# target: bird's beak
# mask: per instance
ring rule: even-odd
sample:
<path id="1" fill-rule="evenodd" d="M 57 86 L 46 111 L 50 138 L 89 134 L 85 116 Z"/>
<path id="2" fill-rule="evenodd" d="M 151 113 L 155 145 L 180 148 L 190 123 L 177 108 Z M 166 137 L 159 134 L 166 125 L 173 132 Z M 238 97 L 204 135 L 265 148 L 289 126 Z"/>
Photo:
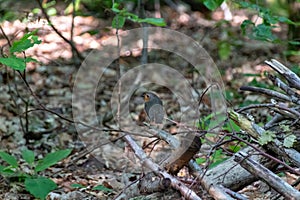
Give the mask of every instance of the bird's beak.
<path id="1" fill-rule="evenodd" d="M 149 95 L 147 93 L 143 93 L 142 96 L 145 102 L 148 102 L 150 99 Z"/>

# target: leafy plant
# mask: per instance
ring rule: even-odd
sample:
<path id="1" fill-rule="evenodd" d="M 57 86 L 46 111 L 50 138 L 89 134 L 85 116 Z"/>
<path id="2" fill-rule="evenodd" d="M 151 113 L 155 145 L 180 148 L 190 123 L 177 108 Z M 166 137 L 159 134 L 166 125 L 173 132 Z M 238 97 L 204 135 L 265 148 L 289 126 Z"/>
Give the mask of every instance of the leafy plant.
<path id="1" fill-rule="evenodd" d="M 37 33 L 37 30 L 25 34 L 21 39 L 14 42 L 13 43 L 9 50 L 10 54 L 8 57 L 4 57 L 0 58 L 0 63 L 1 63 L 13 69 L 18 70 L 24 70 L 26 67 L 26 63 L 31 62 L 36 62 L 38 61 L 33 58 L 28 56 L 24 57 L 26 58 L 18 57 L 17 54 L 23 52 L 28 49 L 32 47 L 36 44 L 40 44 L 41 42 L 35 34 Z"/>
<path id="2" fill-rule="evenodd" d="M 283 146 L 287 148 L 289 148 L 293 147 L 294 143 L 297 141 L 297 137 L 293 134 L 289 134 L 288 136 L 284 138 Z"/>
<path id="3" fill-rule="evenodd" d="M 48 16 L 53 16 L 57 15 L 57 11 L 55 7 L 54 6 L 56 5 L 56 1 L 54 0 L 50 0 L 52 1 L 43 1 L 42 5 L 46 12 Z M 41 13 L 41 9 L 39 8 L 35 8 L 31 11 L 35 14 L 37 14 Z"/>
<path id="4" fill-rule="evenodd" d="M 285 133 L 286 136 L 285 137 L 283 142 L 283 146 L 287 148 L 289 148 L 293 147 L 294 143 L 297 141 L 297 137 L 295 136 L 290 128 L 290 126 L 282 124 L 281 123 L 280 127 L 283 133 Z"/>
<path id="5" fill-rule="evenodd" d="M 29 192 L 35 197 L 41 199 L 45 199 L 49 192 L 57 188 L 57 186 L 51 179 L 38 175 L 38 172 L 42 171 L 46 169 L 55 164 L 61 160 L 65 158 L 71 153 L 71 149 L 64 150 L 59 150 L 55 152 L 47 154 L 44 158 L 37 161 L 35 161 L 35 157 L 34 152 L 30 150 L 26 150 L 22 151 L 22 157 L 25 161 L 25 163 L 30 167 L 30 172 L 25 172 L 21 170 L 20 166 L 20 162 L 13 156 L 3 151 L 0 151 L 0 158 L 8 164 L 7 166 L 0 165 L 0 174 L 9 179 L 18 181 L 24 183 L 25 189 Z"/>
<path id="6" fill-rule="evenodd" d="M 151 24 L 157 26 L 166 26 L 166 24 L 163 18 L 145 18 L 143 19 L 134 14 L 129 12 L 125 9 L 124 8 L 120 10 L 119 7 L 121 6 L 117 3 L 114 3 L 112 7 L 112 11 L 117 14 L 116 15 L 113 19 L 112 23 L 112 27 L 114 28 L 118 28 L 119 29 L 123 27 L 125 23 L 126 19 L 134 22 L 141 23 L 146 23 Z"/>
<path id="7" fill-rule="evenodd" d="M 260 145 L 264 145 L 270 143 L 268 142 L 273 142 L 276 137 L 276 134 L 272 131 L 268 131 L 270 130 L 263 132 L 261 136 L 260 136 L 258 141 Z"/>
<path id="8" fill-rule="evenodd" d="M 262 23 L 257 25 L 253 22 L 250 20 L 244 20 L 242 24 L 241 23 L 241 28 L 244 35 L 246 35 L 247 34 L 250 39 L 260 40 L 264 41 L 273 42 L 280 42 L 280 41 L 272 32 L 273 29 L 276 28 L 276 24 L 280 22 L 288 24 L 295 24 L 294 22 L 283 16 L 277 16 L 272 13 L 269 9 L 250 2 L 241 1 L 237 3 L 243 8 L 250 9 L 258 12 L 258 16 L 262 18 Z"/>
<path id="9" fill-rule="evenodd" d="M 222 149 L 217 149 L 219 150 L 215 150 L 213 154 L 211 155 L 209 159 L 211 161 L 211 165 L 210 163 L 209 168 L 212 168 L 220 164 L 226 160 L 228 159 L 226 155 L 223 151 Z M 196 160 L 197 164 L 203 164 L 207 161 L 206 158 L 197 158 Z"/>

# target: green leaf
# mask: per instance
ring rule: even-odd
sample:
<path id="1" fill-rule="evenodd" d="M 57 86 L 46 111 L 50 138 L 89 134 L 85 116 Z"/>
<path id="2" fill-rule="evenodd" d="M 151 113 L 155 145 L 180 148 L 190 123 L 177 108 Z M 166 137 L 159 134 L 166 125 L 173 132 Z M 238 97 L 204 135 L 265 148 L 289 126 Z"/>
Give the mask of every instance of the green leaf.
<path id="1" fill-rule="evenodd" d="M 114 3 L 112 6 L 112 11 L 116 13 L 119 13 L 120 12 L 119 7 L 119 3 Z"/>
<path id="2" fill-rule="evenodd" d="M 206 158 L 196 158 L 196 163 L 199 164 L 204 164 L 206 162 Z"/>
<path id="3" fill-rule="evenodd" d="M 39 62 L 37 60 L 31 57 L 26 57 L 25 61 L 26 63 L 31 62 Z"/>
<path id="4" fill-rule="evenodd" d="M 252 39 L 260 40 L 265 41 L 270 41 L 272 42 L 276 40 L 277 38 L 277 37 L 273 35 L 272 30 L 273 26 L 268 25 L 264 24 L 260 24 L 256 26 L 253 29 Z"/>
<path id="5" fill-rule="evenodd" d="M 284 141 L 283 146 L 287 148 L 289 148 L 293 147 L 293 146 L 296 141 L 297 137 L 294 135 L 292 134 L 284 138 Z"/>
<path id="6" fill-rule="evenodd" d="M 18 163 L 16 158 L 13 156 L 5 152 L 1 151 L 0 152 L 0 157 L 10 165 L 13 167 L 16 167 L 14 168 L 18 167 Z"/>
<path id="7" fill-rule="evenodd" d="M 50 16 L 55 16 L 57 14 L 57 10 L 54 8 L 52 7 L 47 10 L 47 15 Z"/>
<path id="8" fill-rule="evenodd" d="M 55 182 L 54 182 L 50 179 L 43 177 L 39 177 L 37 178 L 26 178 L 25 181 L 25 186 L 26 190 L 30 192 L 34 197 L 42 199 L 45 199 L 48 194 L 53 190 L 57 188 L 57 186 Z"/>
<path id="9" fill-rule="evenodd" d="M 71 187 L 74 188 L 86 188 L 84 185 L 80 184 L 71 184 Z"/>
<path id="10" fill-rule="evenodd" d="M 294 45 L 300 45 L 300 42 L 298 41 L 290 41 L 287 43 Z"/>
<path id="11" fill-rule="evenodd" d="M 37 30 L 34 31 L 26 34 L 23 37 L 17 41 L 13 42 L 12 46 L 10 48 L 10 52 L 12 53 L 16 52 L 20 52 L 24 51 L 33 46 L 36 44 L 40 44 L 41 42 L 42 41 L 37 39 L 39 38 L 33 34 L 36 34 Z"/>
<path id="12" fill-rule="evenodd" d="M 272 131 L 267 131 L 263 132 L 258 141 L 260 145 L 264 145 L 269 143 L 270 142 L 274 141 L 274 139 L 276 136 L 274 132 Z"/>
<path id="13" fill-rule="evenodd" d="M 15 170 L 16 171 L 17 170 L 10 169 L 13 167 L 11 166 L 6 167 L 8 166 L 4 166 L 0 165 L 0 174 L 4 175 L 2 176 L 7 176 L 8 177 L 12 176 L 16 174 Z"/>
<path id="14" fill-rule="evenodd" d="M 279 22 L 281 22 L 289 24 L 296 24 L 294 22 L 287 18 L 283 16 L 280 16 L 277 18 Z"/>
<path id="15" fill-rule="evenodd" d="M 210 10 L 212 11 L 216 9 L 222 4 L 224 0 L 204 0 L 203 4 Z"/>
<path id="16" fill-rule="evenodd" d="M 151 24 L 157 26 L 166 26 L 166 23 L 164 19 L 162 18 L 147 18 L 143 19 L 140 19 L 137 21 L 146 23 Z"/>
<path id="17" fill-rule="evenodd" d="M 35 157 L 34 152 L 30 150 L 27 149 L 23 151 L 22 154 L 23 159 L 30 165 L 32 165 L 34 161 Z"/>
<path id="18" fill-rule="evenodd" d="M 4 58 L 0 58 L 0 63 L 1 63 L 13 69 L 22 71 L 23 70 L 26 68 L 25 60 L 24 59 L 13 56 L 12 57 Z"/>
<path id="19" fill-rule="evenodd" d="M 236 124 L 234 122 L 231 118 L 224 126 L 223 129 L 229 131 L 227 132 L 231 132 L 235 131 L 233 132 L 238 132 L 240 131 L 240 127 Z"/>
<path id="20" fill-rule="evenodd" d="M 110 193 L 114 191 L 113 190 L 106 187 L 102 185 L 97 185 L 99 186 L 96 186 L 92 189 L 95 190 L 96 190 Z"/>
<path id="21" fill-rule="evenodd" d="M 242 24 L 241 23 L 241 28 L 243 35 L 246 35 L 247 29 L 249 26 L 254 26 L 255 24 L 250 20 L 244 20 Z"/>
<path id="22" fill-rule="evenodd" d="M 55 164 L 59 161 L 65 158 L 70 154 L 72 150 L 71 149 L 67 149 L 65 150 L 59 150 L 55 152 L 47 154 L 44 159 L 40 160 L 35 169 L 35 172 L 38 172 L 46 169 L 51 166 Z"/>
<path id="23" fill-rule="evenodd" d="M 225 61 L 223 60 L 228 60 L 228 59 L 231 54 L 231 45 L 227 42 L 220 42 L 218 45 L 218 52 L 219 56 L 221 59 L 221 60 Z"/>
<path id="24" fill-rule="evenodd" d="M 222 149 L 217 149 L 219 150 L 216 150 L 212 156 L 212 160 L 214 162 L 208 167 L 211 168 L 212 168 L 222 163 L 223 162 L 229 158 L 226 158 L 224 153 L 223 153 Z"/>
<path id="25" fill-rule="evenodd" d="M 228 147 L 231 151 L 235 153 L 239 151 L 241 148 L 240 146 L 234 145 L 229 145 L 229 147 Z"/>
<path id="26" fill-rule="evenodd" d="M 124 17 L 120 15 L 116 15 L 113 19 L 112 23 L 112 27 L 118 29 L 122 28 L 124 26 L 126 18 L 125 20 L 125 17 Z"/>

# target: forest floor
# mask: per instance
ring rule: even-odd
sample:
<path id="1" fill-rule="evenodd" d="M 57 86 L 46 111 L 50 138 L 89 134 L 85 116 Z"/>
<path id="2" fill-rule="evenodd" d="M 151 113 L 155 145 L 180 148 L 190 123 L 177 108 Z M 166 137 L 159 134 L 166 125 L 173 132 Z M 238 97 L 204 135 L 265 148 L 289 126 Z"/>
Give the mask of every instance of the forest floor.
<path id="1" fill-rule="evenodd" d="M 1 26 L 8 37 L 12 40 L 20 38 L 26 31 L 38 30 L 37 34 L 42 43 L 33 47 L 26 51 L 26 55 L 35 57 L 40 62 L 28 64 L 26 71 L 26 79 L 35 95 L 35 98 L 19 76 L 11 70 L 5 67 L 1 68 L 0 80 L 2 84 L 0 88 L 0 146 L 2 151 L 8 152 L 18 157 L 22 168 L 26 170 L 25 162 L 20 158 L 22 149 L 27 148 L 33 150 L 39 159 L 53 150 L 72 148 L 72 154 L 68 158 L 46 170 L 43 174 L 55 181 L 59 187 L 52 194 L 64 194 L 66 199 L 111 199 L 125 188 L 125 185 L 138 179 L 143 171 L 126 145 L 120 140 L 115 141 L 120 135 L 117 131 L 101 132 L 86 130 L 78 134 L 78 128 L 66 118 L 73 120 L 72 103 L 73 87 L 76 80 L 76 74 L 80 68 L 73 65 L 71 47 L 56 34 L 44 18 L 31 18 L 26 23 L 18 20 L 11 22 L 3 22 Z M 278 44 L 250 40 L 241 34 L 240 25 L 243 20 L 257 18 L 257 16 L 248 14 L 245 10 L 232 11 L 233 17 L 231 22 L 218 23 L 223 17 L 223 12 L 219 10 L 213 12 L 211 19 L 207 19 L 203 14 L 197 11 L 188 11 L 188 13 L 178 13 L 167 7 L 162 7 L 162 13 L 168 24 L 167 28 L 180 32 L 198 42 L 206 51 L 216 65 L 223 83 L 228 107 L 237 108 L 249 102 L 263 102 L 269 100 L 263 97 L 239 92 L 239 86 L 251 84 L 268 84 L 263 72 L 271 70 L 263 62 L 273 57 L 289 65 L 283 54 L 285 47 Z M 111 28 L 111 18 L 105 19 L 97 19 L 91 16 L 87 17 L 76 16 L 74 22 L 74 44 L 84 57 L 101 51 L 105 50 L 108 41 L 116 41 L 116 30 Z M 112 94 L 116 85 L 117 67 L 113 64 L 106 69 L 96 89 L 95 106 L 97 119 L 86 119 L 91 116 L 80 116 L 88 123 L 100 123 L 116 129 L 115 121 L 110 117 Z M 187 60 L 183 60 L 167 52 L 149 51 L 149 61 L 171 66 L 182 73 L 187 80 L 192 80 L 193 68 Z M 181 115 L 177 99 L 168 88 L 152 84 L 142 87 L 156 91 L 163 99 L 167 115 L 176 119 Z M 0 182 L 0 199 L 34 199 L 17 183 L 1 177 Z M 132 120 L 141 126 L 145 118 L 139 92 L 137 88 L 130 99 L 129 112 Z M 141 51 L 133 51 L 126 55 L 122 55 L 119 60 L 124 74 L 140 64 Z M 72 16 L 56 16 L 50 18 L 53 24 L 64 37 L 70 38 Z M 256 183 L 241 192 L 250 199 L 262 199 L 267 197 Z M 102 185 L 113 190 L 112 192 L 91 190 L 96 185 Z M 0 42 L 3 52 L 8 52 L 8 44 L 5 38 L 1 37 Z M 139 26 L 132 23 L 127 23 L 124 30 L 119 30 L 120 34 Z M 286 25 L 280 25 L 280 32 L 275 33 L 284 38 L 287 33 Z M 92 81 L 97 81 L 97 74 L 92 70 L 85 73 Z M 171 193 L 164 196 L 165 199 L 181 199 L 178 194 Z M 254 114 L 256 122 L 265 123 L 265 116 Z M 41 109 L 40 104 L 63 117 L 54 114 Z M 142 145 L 152 140 L 137 137 Z M 86 189 L 73 188 L 71 184 L 82 184 Z M 199 91 L 204 90 L 207 86 L 197 82 Z M 205 157 L 205 148 L 195 157 Z M 167 127 L 168 132 L 176 131 L 178 127 Z M 204 199 L 210 199 L 209 195 L 198 193 Z M 95 99 L 91 96 L 84 102 L 87 104 Z M 81 87 L 89 89 L 90 85 L 84 82 Z M 89 105 L 80 105 L 82 110 L 89 109 Z M 205 104 L 209 107 L 211 99 L 206 100 Z M 191 46 L 180 47 L 188 51 Z M 160 144 L 159 148 L 163 148 L 165 144 Z M 26 110 L 33 110 L 25 115 Z M 24 102 L 28 102 L 27 109 Z M 207 113 L 200 114 L 205 117 Z M 94 151 L 89 153 L 86 149 Z M 222 47 L 224 52 L 219 52 Z M 224 47 L 229 44 L 229 48 Z"/>

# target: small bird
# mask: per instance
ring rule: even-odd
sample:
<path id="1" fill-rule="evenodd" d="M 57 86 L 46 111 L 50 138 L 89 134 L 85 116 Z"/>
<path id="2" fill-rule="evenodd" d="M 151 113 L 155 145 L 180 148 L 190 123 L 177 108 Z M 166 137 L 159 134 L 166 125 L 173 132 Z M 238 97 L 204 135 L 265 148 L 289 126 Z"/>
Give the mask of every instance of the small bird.
<path id="1" fill-rule="evenodd" d="M 157 124 L 162 124 L 164 117 L 164 111 L 163 104 L 161 100 L 157 95 L 152 92 L 144 92 L 142 96 L 144 99 L 144 108 L 146 113 L 150 120 L 150 122 Z"/>

